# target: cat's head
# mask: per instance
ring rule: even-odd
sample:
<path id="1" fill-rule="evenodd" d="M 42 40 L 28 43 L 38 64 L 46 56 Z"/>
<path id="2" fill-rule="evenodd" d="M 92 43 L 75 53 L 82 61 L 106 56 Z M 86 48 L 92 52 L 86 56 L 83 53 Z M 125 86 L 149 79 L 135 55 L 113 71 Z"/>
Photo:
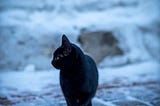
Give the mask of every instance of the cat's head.
<path id="1" fill-rule="evenodd" d="M 64 66 L 68 64 L 66 63 L 70 61 L 70 59 L 71 55 L 70 57 L 72 50 L 72 45 L 69 40 L 64 34 L 62 37 L 62 43 L 60 47 L 56 49 L 54 53 L 53 54 L 53 59 L 51 63 L 55 68 L 60 69 Z"/>

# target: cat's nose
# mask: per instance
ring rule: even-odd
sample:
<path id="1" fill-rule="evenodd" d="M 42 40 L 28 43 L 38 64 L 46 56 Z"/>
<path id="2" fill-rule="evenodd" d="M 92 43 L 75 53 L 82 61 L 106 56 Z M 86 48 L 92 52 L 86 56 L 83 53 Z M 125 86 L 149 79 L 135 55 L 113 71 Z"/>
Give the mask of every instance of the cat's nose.
<path id="1" fill-rule="evenodd" d="M 56 61 L 52 60 L 51 63 L 54 68 L 59 69 L 60 69 L 60 68 Z"/>

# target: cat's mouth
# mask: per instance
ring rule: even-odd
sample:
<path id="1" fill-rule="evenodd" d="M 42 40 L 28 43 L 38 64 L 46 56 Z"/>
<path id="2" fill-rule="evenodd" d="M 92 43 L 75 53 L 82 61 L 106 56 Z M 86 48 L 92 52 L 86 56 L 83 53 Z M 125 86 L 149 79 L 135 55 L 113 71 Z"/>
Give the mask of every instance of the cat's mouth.
<path id="1" fill-rule="evenodd" d="M 51 61 L 52 66 L 56 68 L 56 69 L 60 69 L 60 67 L 56 61 L 54 60 Z"/>

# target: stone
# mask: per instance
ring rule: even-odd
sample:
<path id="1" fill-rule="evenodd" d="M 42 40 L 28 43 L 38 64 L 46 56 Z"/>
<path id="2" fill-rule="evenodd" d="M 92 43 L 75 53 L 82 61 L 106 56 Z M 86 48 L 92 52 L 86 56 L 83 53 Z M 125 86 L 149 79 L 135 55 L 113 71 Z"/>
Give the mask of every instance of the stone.
<path id="1" fill-rule="evenodd" d="M 86 32 L 82 32 L 79 37 L 78 40 L 81 43 L 82 47 L 86 53 L 87 52 L 91 57 L 93 57 L 97 64 L 98 63 L 105 57 L 108 56 L 112 56 L 121 55 L 123 54 L 123 50 L 119 47 L 118 42 L 118 41 L 115 36 L 113 32 L 109 31 L 102 31 L 90 32 L 84 31 Z"/>

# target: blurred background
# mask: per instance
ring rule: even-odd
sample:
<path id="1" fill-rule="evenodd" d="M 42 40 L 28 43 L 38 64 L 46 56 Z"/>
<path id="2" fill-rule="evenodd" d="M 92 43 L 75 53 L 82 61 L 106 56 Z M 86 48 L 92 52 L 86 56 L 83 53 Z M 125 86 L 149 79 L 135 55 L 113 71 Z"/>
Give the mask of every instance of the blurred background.
<path id="1" fill-rule="evenodd" d="M 37 70 L 51 69 L 50 61 L 52 57 L 52 53 L 61 43 L 61 38 L 62 34 L 66 34 L 73 43 L 77 43 L 83 50 L 89 54 L 94 58 L 98 65 L 106 61 L 102 66 L 117 66 L 152 60 L 160 61 L 160 16 L 160 4 L 159 0 L 128 0 L 85 0 L 87 1 L 79 0 L 75 1 L 75 0 L 22 0 L 1 0 L 0 7 L 0 61 L 0 70 L 22 70 L 29 65 L 32 65 Z"/>
<path id="2" fill-rule="evenodd" d="M 48 79 L 54 77 L 53 73 L 49 76 L 51 70 L 55 70 L 51 65 L 52 54 L 56 48 L 60 46 L 62 34 L 66 34 L 70 40 L 72 42 L 79 46 L 83 51 L 93 57 L 97 64 L 100 74 L 100 81 L 103 85 L 99 89 L 105 88 L 104 84 L 108 77 L 112 77 L 116 79 L 122 76 L 126 73 L 130 76 L 124 76 L 131 79 L 132 74 L 129 73 L 136 73 L 142 72 L 139 78 L 141 78 L 135 81 L 140 81 L 142 77 L 145 77 L 147 75 L 152 76 L 157 85 L 154 88 L 159 90 L 155 94 L 160 91 L 157 86 L 159 86 L 159 80 L 158 76 L 153 76 L 149 73 L 154 73 L 158 75 L 160 71 L 160 1 L 158 0 L 0 0 L 0 71 L 4 73 L 0 73 L 0 102 L 9 98 L 5 99 L 6 95 L 10 95 L 6 89 L 7 86 L 12 87 L 17 89 L 21 86 L 26 87 L 32 91 L 41 88 L 41 86 L 58 80 L 58 77 L 52 79 L 48 83 Z M 44 72 L 34 74 L 24 77 L 29 74 L 18 74 L 24 71 L 40 71 L 41 69 L 49 73 L 43 73 Z M 47 81 L 43 83 L 37 84 L 38 81 L 42 80 L 42 73 L 47 78 Z M 33 83 L 37 87 L 26 86 L 33 80 L 37 82 Z M 114 80 L 112 84 L 121 84 L 119 80 Z M 114 73 L 123 73 L 118 76 L 113 77 Z M 26 85 L 16 81 L 21 79 Z M 156 99 L 158 103 L 156 101 L 155 105 L 160 103 L 160 99 Z M 8 73 L 11 71 L 18 71 L 18 73 Z M 4 102 L 6 103 L 12 103 L 14 96 L 10 102 Z M 98 94 L 100 99 L 103 93 Z M 105 76 L 106 71 L 109 73 Z M 37 80 L 33 78 L 37 76 Z M 128 79 L 124 80 L 128 82 Z M 12 81 L 14 81 L 12 86 Z"/>

